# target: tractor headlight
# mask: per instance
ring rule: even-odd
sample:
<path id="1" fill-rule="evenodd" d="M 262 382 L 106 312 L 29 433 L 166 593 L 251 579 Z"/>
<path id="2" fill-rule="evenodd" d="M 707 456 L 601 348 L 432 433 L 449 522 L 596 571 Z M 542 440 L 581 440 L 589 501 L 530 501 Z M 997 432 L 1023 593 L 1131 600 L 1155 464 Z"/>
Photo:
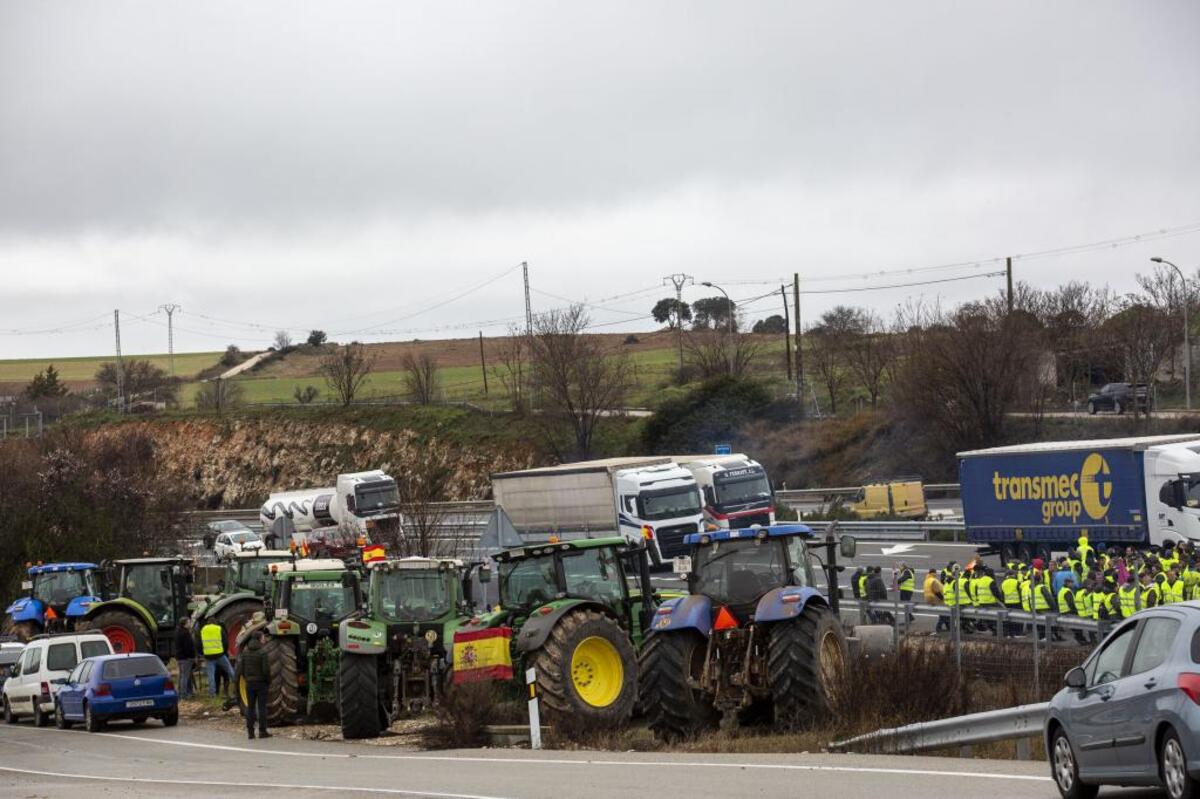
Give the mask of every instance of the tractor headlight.
<path id="1" fill-rule="evenodd" d="M 431 645 L 435 643 L 438 637 L 436 631 L 431 629 L 426 631 L 424 637 L 427 643 Z"/>

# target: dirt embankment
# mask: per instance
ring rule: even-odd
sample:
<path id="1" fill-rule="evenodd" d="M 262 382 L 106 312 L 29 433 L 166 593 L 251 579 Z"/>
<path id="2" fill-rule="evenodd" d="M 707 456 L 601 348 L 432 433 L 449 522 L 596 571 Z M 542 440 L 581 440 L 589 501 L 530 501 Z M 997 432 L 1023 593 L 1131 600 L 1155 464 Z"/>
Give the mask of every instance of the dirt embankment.
<path id="1" fill-rule="evenodd" d="M 485 498 L 490 495 L 489 474 L 496 471 L 525 468 L 534 462 L 534 452 L 515 446 L 498 451 L 493 445 L 473 449 L 407 430 L 382 431 L 347 423 L 270 418 L 230 419 L 147 420 L 100 427 L 90 435 L 102 437 L 142 432 L 153 438 L 158 462 L 169 472 L 191 486 L 198 508 L 255 507 L 271 492 L 329 485 L 338 473 L 380 468 L 402 480 L 436 479 L 445 483 L 447 499 Z"/>

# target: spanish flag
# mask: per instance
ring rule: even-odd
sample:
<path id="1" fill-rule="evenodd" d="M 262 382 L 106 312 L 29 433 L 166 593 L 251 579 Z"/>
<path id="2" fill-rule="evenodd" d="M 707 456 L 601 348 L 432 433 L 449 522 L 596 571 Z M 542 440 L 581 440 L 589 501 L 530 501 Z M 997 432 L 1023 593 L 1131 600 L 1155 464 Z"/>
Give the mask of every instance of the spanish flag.
<path id="1" fill-rule="evenodd" d="M 386 555 L 384 547 L 377 545 L 367 545 L 362 550 L 362 559 L 364 564 L 368 564 L 386 559 Z"/>
<path id="2" fill-rule="evenodd" d="M 510 627 L 495 628 L 455 633 L 453 641 L 453 657 L 454 685 L 486 680 L 510 680 L 513 676 L 513 669 L 510 646 L 512 631 Z"/>

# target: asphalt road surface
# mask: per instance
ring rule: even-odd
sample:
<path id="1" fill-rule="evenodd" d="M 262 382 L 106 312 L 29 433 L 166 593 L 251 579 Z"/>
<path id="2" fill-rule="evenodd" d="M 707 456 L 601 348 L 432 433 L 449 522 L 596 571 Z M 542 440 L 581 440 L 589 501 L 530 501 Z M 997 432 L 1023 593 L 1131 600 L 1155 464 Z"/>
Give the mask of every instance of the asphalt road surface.
<path id="1" fill-rule="evenodd" d="M 645 796 L 689 798 L 836 796 L 840 799 L 877 799 L 881 796 L 1001 796 L 1005 799 L 1058 796 L 1044 763 L 941 758 L 818 754 L 689 754 L 500 750 L 400 752 L 366 744 L 277 738 L 253 742 L 223 731 L 192 728 L 185 725 L 176 728 L 115 726 L 103 734 L 33 728 L 27 724 L 0 727 L 0 796 L 68 798 L 108 796 L 255 797 L 391 796 L 554 799 Z"/>

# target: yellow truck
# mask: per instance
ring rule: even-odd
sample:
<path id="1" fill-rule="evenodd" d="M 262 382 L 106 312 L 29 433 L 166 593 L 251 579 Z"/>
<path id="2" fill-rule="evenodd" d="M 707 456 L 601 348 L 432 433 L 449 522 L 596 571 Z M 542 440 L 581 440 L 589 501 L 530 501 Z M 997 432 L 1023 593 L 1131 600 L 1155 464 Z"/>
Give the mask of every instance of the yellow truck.
<path id="1" fill-rule="evenodd" d="M 903 478 L 885 482 L 874 482 L 861 487 L 847 508 L 860 518 L 867 519 L 886 517 L 906 519 L 924 519 L 927 513 L 923 484 L 920 479 Z"/>

